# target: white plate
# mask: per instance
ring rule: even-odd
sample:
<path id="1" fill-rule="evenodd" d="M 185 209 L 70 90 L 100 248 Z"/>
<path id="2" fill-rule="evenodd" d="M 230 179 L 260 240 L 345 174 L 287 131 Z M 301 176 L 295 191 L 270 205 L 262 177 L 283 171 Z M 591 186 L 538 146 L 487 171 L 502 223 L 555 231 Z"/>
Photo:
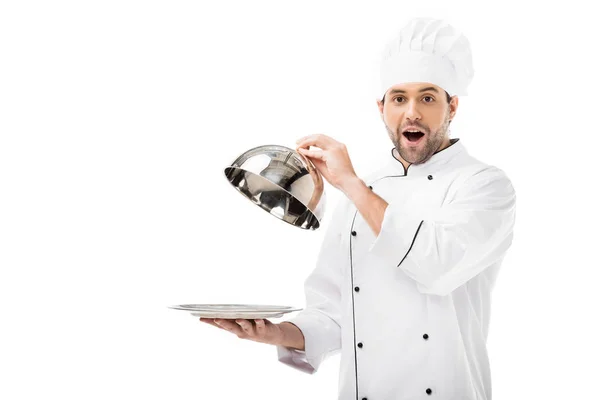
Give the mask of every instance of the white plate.
<path id="1" fill-rule="evenodd" d="M 246 304 L 182 304 L 184 305 L 171 306 L 171 308 L 186 310 L 218 311 L 223 311 L 227 312 L 230 311 L 237 312 L 250 311 L 254 312 L 259 311 L 278 312 L 289 311 L 293 309 L 293 307 L 287 306 L 262 305 Z"/>
<path id="2" fill-rule="evenodd" d="M 238 318 L 245 319 L 279 318 L 286 313 L 302 310 L 297 308 L 296 309 L 286 306 L 245 305 L 239 304 L 183 304 L 185 305 L 171 306 L 168 308 L 186 311 L 190 312 L 194 317 L 228 319 L 236 319 Z"/>
<path id="3" fill-rule="evenodd" d="M 220 313 L 216 312 L 214 313 L 198 311 L 191 312 L 192 316 L 200 318 L 205 318 L 232 319 L 257 319 L 274 318 L 278 318 L 282 317 L 285 313 L 263 313 L 259 312 L 251 313 Z"/>

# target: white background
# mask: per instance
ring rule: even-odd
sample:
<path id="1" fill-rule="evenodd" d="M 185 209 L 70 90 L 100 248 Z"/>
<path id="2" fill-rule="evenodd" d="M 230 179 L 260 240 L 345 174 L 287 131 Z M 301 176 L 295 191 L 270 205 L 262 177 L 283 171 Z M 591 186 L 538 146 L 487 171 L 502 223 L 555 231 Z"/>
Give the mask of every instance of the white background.
<path id="1" fill-rule="evenodd" d="M 459 137 L 471 155 L 506 170 L 518 193 L 515 238 L 494 291 L 489 347 L 495 399 L 597 398 L 599 365 L 598 292 L 598 118 L 598 25 L 591 11 L 572 1 L 562 6 L 530 2 L 272 1 L 2 1 L 0 10 L 0 399 L 304 399 L 336 398 L 339 356 L 329 359 L 315 376 L 304 374 L 277 362 L 275 347 L 247 341 L 202 323 L 185 312 L 167 309 L 169 305 L 187 303 L 253 303 L 304 306 L 303 281 L 313 269 L 320 243 L 339 194 L 328 185 L 328 212 L 320 231 L 298 230 L 264 213 L 230 188 L 221 171 L 245 150 L 265 143 L 293 147 L 298 137 L 324 132 L 347 144 L 356 170 L 364 176 L 389 155 L 390 143 L 376 107 L 372 84 L 383 42 L 410 16 L 444 17 L 470 37 L 476 73 L 468 96 L 461 99 L 450 137 Z"/>

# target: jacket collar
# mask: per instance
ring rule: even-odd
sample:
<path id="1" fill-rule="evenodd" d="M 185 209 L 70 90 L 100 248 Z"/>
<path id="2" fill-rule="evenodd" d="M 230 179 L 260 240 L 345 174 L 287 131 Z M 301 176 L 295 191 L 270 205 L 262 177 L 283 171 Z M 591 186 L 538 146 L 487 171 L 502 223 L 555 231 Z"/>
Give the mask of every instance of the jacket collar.
<path id="1" fill-rule="evenodd" d="M 406 170 L 401 162 L 393 156 L 393 152 L 394 148 L 390 149 L 389 156 L 391 159 L 389 166 L 395 174 L 411 176 L 426 176 L 430 174 L 436 173 L 443 169 L 444 165 L 461 153 L 467 153 L 466 149 L 463 145 L 459 138 L 450 139 L 450 145 L 444 149 L 438 151 L 431 156 L 429 160 L 422 164 L 410 164 Z"/>

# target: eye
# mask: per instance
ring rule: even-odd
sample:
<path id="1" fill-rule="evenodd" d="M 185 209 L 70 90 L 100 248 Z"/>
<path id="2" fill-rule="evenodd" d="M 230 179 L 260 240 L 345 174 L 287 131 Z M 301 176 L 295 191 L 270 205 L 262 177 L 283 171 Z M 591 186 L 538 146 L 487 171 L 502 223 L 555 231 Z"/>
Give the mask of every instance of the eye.
<path id="1" fill-rule="evenodd" d="M 403 99 L 403 97 L 397 97 L 392 100 L 395 101 L 399 99 Z"/>
<path id="2" fill-rule="evenodd" d="M 427 98 L 431 99 L 431 101 L 426 101 L 426 103 L 430 103 L 434 101 L 434 98 L 431 96 L 425 96 L 424 99 L 428 99 Z"/>

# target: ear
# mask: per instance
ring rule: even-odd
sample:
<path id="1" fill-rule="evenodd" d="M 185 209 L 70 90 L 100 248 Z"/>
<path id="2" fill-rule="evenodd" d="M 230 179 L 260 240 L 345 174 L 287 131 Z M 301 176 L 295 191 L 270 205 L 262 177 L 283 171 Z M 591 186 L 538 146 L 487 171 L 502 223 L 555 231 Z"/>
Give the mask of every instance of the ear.
<path id="1" fill-rule="evenodd" d="M 449 106 L 450 108 L 450 119 L 453 119 L 456 113 L 458 108 L 459 100 L 457 96 L 452 96 L 451 99 Z"/>
<path id="2" fill-rule="evenodd" d="M 376 99 L 376 102 L 381 116 L 383 119 L 383 114 L 384 104 L 380 99 Z"/>

